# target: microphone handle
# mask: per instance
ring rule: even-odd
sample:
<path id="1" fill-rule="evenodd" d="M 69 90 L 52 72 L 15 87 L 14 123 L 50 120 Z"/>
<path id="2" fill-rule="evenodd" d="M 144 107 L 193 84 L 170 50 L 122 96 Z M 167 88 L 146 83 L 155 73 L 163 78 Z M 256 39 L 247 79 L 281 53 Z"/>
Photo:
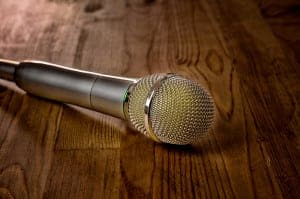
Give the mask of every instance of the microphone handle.
<path id="1" fill-rule="evenodd" d="M 16 62 L 5 60 L 0 60 L 0 77 L 14 82 L 25 91 L 34 95 L 49 99 L 81 106 L 114 116 L 120 118 L 125 119 L 127 118 L 126 103 L 129 87 L 135 83 L 138 79 L 113 76 L 79 70 L 74 69 L 41 61 L 30 61 Z"/>

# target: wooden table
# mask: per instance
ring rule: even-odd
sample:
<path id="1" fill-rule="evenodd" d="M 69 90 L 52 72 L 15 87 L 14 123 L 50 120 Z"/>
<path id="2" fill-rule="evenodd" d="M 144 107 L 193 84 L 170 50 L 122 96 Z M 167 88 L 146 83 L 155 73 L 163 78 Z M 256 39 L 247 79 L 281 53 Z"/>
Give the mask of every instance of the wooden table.
<path id="1" fill-rule="evenodd" d="M 300 77 L 300 42 L 283 33 L 289 40 L 284 40 L 279 33 L 291 24 L 299 28 L 299 18 L 289 18 L 292 22 L 286 26 L 279 26 L 282 20 L 275 18 L 283 12 L 275 12 L 279 5 L 257 0 L 185 0 L 89 0 L 33 0 L 11 1 L 0 0 L 0 57 L 8 59 L 37 59 L 102 73 L 135 77 L 158 72 L 175 72 L 199 82 L 212 93 L 216 106 L 216 121 L 208 137 L 195 146 L 182 147 L 157 144 L 127 127 L 124 121 L 81 108 L 50 101 L 27 95 L 11 83 L 0 80 L 0 198 L 170 198 L 300 198 L 299 160 L 300 136 Z M 291 35 L 299 36 L 296 29 L 288 31 Z"/>

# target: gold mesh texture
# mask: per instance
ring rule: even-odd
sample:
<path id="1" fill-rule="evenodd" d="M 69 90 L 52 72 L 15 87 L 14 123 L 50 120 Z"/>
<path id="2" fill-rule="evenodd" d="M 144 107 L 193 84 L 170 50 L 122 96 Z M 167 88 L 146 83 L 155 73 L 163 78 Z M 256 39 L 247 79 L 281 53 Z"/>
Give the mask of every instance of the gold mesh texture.
<path id="1" fill-rule="evenodd" d="M 158 80 L 164 77 L 164 74 L 155 74 L 153 75 L 147 76 L 140 79 L 133 89 L 130 95 L 129 96 L 128 109 L 129 119 L 134 128 L 148 136 L 150 136 L 149 135 L 146 130 L 144 120 L 144 108 L 147 96 L 151 88 L 157 80 Z"/>
<path id="2" fill-rule="evenodd" d="M 150 111 L 150 118 L 152 122 L 152 127 L 155 134 L 160 141 L 167 143 L 183 145 L 196 142 L 200 138 L 206 135 L 214 119 L 214 110 L 213 101 L 209 93 L 196 83 L 178 76 L 173 76 L 163 81 L 161 87 L 157 89 L 152 99 L 152 103 Z M 156 81 L 163 77 L 162 75 L 151 75 L 140 80 L 135 87 L 129 99 L 129 118 L 135 128 L 147 135 L 144 123 L 144 109 L 146 98 L 150 89 Z"/>

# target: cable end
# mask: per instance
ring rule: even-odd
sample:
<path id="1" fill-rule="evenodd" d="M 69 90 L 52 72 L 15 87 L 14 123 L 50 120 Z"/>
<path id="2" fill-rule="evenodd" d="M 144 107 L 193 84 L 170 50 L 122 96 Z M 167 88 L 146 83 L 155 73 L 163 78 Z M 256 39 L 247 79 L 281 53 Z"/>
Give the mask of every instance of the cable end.
<path id="1" fill-rule="evenodd" d="M 14 75 L 16 67 L 19 65 L 19 62 L 9 60 L 1 59 L 0 60 L 0 78 L 3 79 L 11 81 L 14 81 Z"/>

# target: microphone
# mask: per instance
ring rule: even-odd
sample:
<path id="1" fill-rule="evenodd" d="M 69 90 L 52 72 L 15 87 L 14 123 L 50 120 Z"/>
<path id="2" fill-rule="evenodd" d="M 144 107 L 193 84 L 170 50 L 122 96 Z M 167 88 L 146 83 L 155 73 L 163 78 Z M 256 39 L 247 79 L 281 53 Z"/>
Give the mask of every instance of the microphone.
<path id="1" fill-rule="evenodd" d="M 154 74 L 139 78 L 129 78 L 107 75 L 74 69 L 41 61 L 25 61 L 19 62 L 0 59 L 0 78 L 14 82 L 23 90 L 34 95 L 49 99 L 71 104 L 77 105 L 114 116 L 128 121 L 131 126 L 153 140 L 158 142 L 181 145 L 192 144 L 196 142 L 201 138 L 207 135 L 214 121 L 214 105 L 213 100 L 209 92 L 205 90 L 202 86 L 191 80 L 186 79 L 181 76 L 174 74 Z"/>

